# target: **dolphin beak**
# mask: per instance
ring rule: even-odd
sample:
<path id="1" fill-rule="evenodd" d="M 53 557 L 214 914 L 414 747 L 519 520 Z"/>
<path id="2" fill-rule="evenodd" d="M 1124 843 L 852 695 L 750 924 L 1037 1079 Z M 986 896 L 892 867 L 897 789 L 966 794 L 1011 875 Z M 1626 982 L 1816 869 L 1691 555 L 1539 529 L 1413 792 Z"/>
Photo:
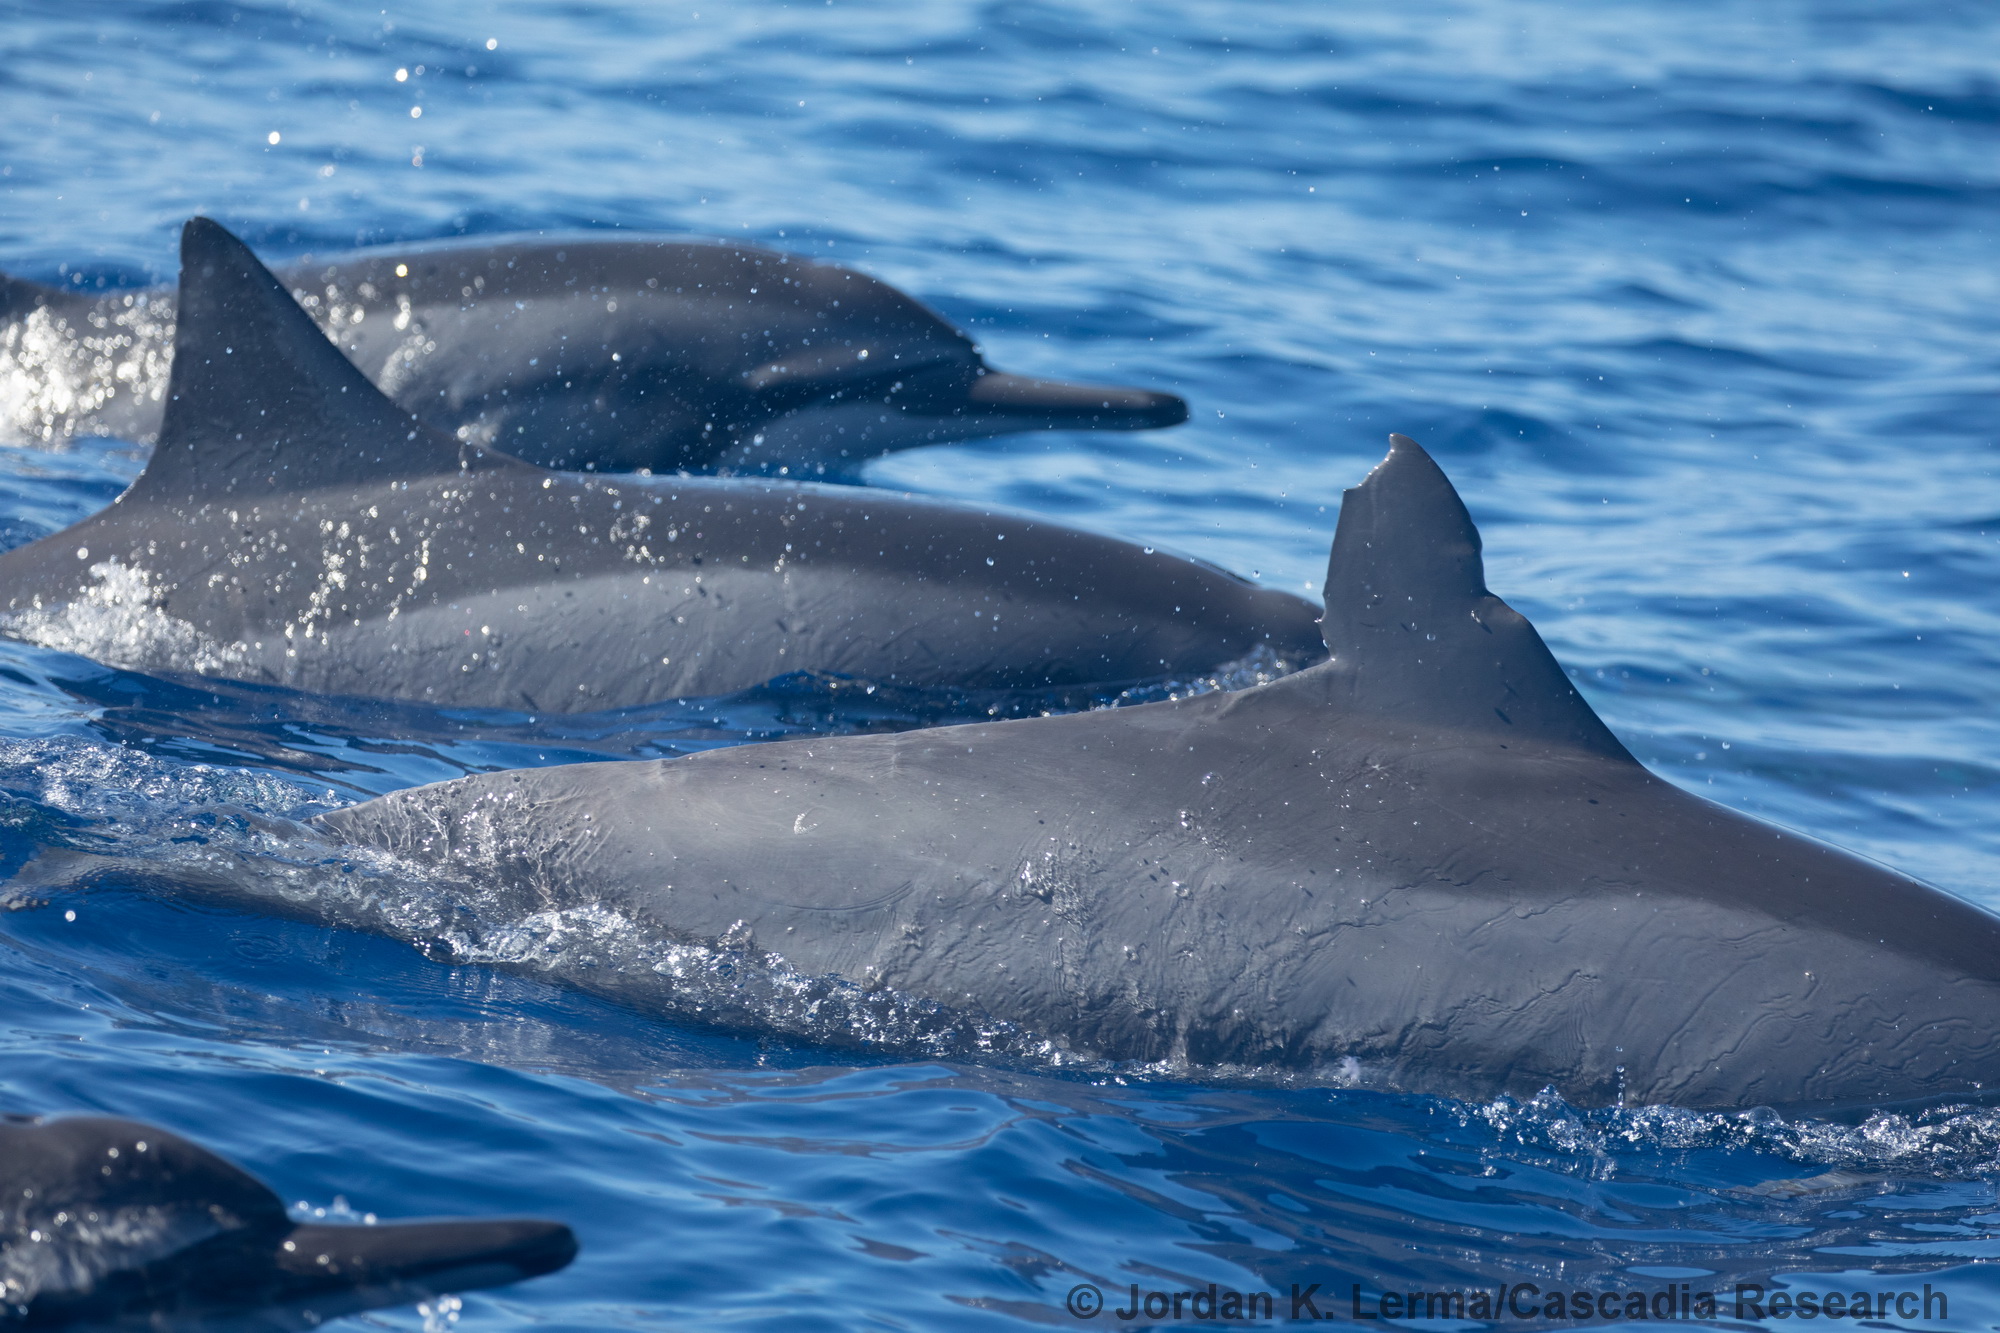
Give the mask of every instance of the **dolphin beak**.
<path id="1" fill-rule="evenodd" d="M 429 1294 L 501 1285 L 556 1271 L 567 1265 L 577 1253 L 577 1241 L 567 1225 L 534 1219 L 406 1221 L 372 1226 L 297 1225 L 287 1235 L 277 1258 L 279 1269 L 302 1279 L 324 1278 L 346 1286 Z"/>
<path id="2" fill-rule="evenodd" d="M 1187 403 L 1176 395 L 1125 387 L 1089 385 L 989 371 L 975 379 L 967 391 L 967 402 L 993 416 L 1020 419 L 1022 426 L 1058 429 L 1069 427 L 1132 430 L 1178 425 L 1188 419 Z"/>

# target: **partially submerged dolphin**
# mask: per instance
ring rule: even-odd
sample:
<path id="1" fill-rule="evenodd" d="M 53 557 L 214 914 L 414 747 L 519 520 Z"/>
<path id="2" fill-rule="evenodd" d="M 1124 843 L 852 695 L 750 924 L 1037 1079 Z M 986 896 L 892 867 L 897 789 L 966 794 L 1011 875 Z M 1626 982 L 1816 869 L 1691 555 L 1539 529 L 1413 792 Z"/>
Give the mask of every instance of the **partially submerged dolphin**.
<path id="1" fill-rule="evenodd" d="M 184 231 L 181 325 L 161 438 L 141 477 L 104 512 L 0 558 L 0 628 L 14 636 L 139 670 L 189 672 L 324 692 L 545 712 L 604 709 L 746 688 L 800 670 L 915 686 L 1038 688 L 1205 673 L 1255 655 L 1284 667 L 1319 656 L 1312 604 L 1190 560 L 1057 526 L 858 488 L 705 478 L 603 480 L 551 472 L 432 430 L 383 397 L 328 342 L 250 251 L 215 223 L 197 218 Z"/>
<path id="2" fill-rule="evenodd" d="M 333 834 L 474 883 L 524 913 L 598 905 L 668 939 L 724 942 L 777 955 L 789 969 L 1010 1022 L 1084 1054 L 1123 1060 L 1328 1069 L 1418 1091 L 1480 1097 L 1554 1087 L 1573 1102 L 1806 1106 L 1970 1095 L 2000 1087 L 2000 919 L 1895 872 L 1692 796 L 1642 769 L 1579 695 L 1527 620 L 1486 590 L 1477 532 L 1449 481 L 1419 446 L 1398 435 L 1386 460 L 1345 498 L 1328 571 L 1324 664 L 1256 688 L 1125 709 L 878 736 L 748 746 L 662 762 L 596 764 L 488 774 L 396 793 L 322 818 Z"/>
<path id="3" fill-rule="evenodd" d="M 896 288 L 853 270 L 755 246 L 658 238 L 521 236 L 391 247 L 296 264 L 279 272 L 285 286 L 369 379 L 428 425 L 547 466 L 605 471 L 740 468 L 822 472 L 913 445 L 1035 429 L 1144 429 L 1185 421 L 1186 403 L 1169 393 L 1028 378 L 991 370 L 969 338 Z M 0 433 L 36 442 L 95 432 L 150 443 L 161 426 L 177 312 L 172 288 L 88 294 L 0 276 Z"/>
<path id="4" fill-rule="evenodd" d="M 222 1158 L 171 1132 L 133 1121 L 99 1117 L 67 1117 L 44 1121 L 14 1116 L 0 1121 L 0 1328 L 135 1325 L 154 1329 L 212 1327 L 212 1320 L 259 1316 L 260 1326 L 309 1328 L 338 1315 L 531 1278 L 566 1266 L 578 1248 L 569 1228 L 554 1222 L 519 1219 L 424 1221 L 359 1225 L 295 1223 L 272 1190 Z"/>

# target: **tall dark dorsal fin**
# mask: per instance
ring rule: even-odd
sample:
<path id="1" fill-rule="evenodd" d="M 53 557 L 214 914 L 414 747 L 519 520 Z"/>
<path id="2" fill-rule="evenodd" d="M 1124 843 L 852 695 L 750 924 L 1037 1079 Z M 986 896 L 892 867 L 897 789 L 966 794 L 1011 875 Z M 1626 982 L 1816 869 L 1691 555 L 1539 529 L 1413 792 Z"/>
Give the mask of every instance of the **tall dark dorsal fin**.
<path id="1" fill-rule="evenodd" d="M 178 319 L 169 395 L 157 446 L 145 471 L 124 498 L 129 502 L 200 504 L 401 478 L 454 473 L 461 469 L 461 447 L 389 401 L 334 347 L 244 244 L 219 225 L 199 216 L 186 224 L 182 237 Z"/>
<path id="2" fill-rule="evenodd" d="M 1485 585 L 1480 537 L 1457 492 L 1431 457 L 1410 438 L 1392 434 L 1390 453 L 1359 486 L 1345 492 L 1325 586 L 1324 638 L 1333 659 L 1327 667 L 1352 707 L 1389 717 L 1579 748 L 1629 759 L 1630 755 L 1577 692 L 1528 620 L 1489 591 Z"/>

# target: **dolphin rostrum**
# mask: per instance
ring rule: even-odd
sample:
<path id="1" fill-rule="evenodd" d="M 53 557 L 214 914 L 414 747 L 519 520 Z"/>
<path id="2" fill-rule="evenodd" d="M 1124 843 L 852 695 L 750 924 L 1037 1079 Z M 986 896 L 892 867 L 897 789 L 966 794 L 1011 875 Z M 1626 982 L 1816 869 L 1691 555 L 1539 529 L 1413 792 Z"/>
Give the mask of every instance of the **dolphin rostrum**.
<path id="1" fill-rule="evenodd" d="M 1554 1088 L 1577 1104 L 1820 1105 L 1968 1095 L 2000 1086 L 2000 919 L 1898 873 L 1690 795 L 1644 770 L 1581 698 L 1529 622 L 1486 589 L 1477 531 L 1445 475 L 1416 443 L 1396 435 L 1387 459 L 1344 499 L 1326 581 L 1325 663 L 1257 688 L 1108 711 L 911 732 L 740 747 L 661 762 L 592 764 L 487 774 L 397 793 L 320 818 L 331 832 L 536 911 L 592 904 L 667 938 L 753 948 L 790 971 L 996 1018 L 1080 1053 L 1119 1060 L 1316 1069 L 1425 1092 L 1482 1097 Z"/>
<path id="2" fill-rule="evenodd" d="M 552 472 L 432 430 L 381 395 L 328 342 L 250 251 L 215 223 L 197 218 L 184 231 L 179 339 L 161 437 L 141 477 L 104 512 L 0 558 L 0 628 L 17 637 L 140 670 L 190 672 L 322 692 L 547 712 L 596 710 L 741 689 L 799 670 L 916 686 L 1036 688 L 1203 673 L 1251 657 L 1296 666 L 1319 657 L 1313 606 L 1194 561 L 1057 526 L 861 488 L 717 478 L 594 478 Z"/>
<path id="3" fill-rule="evenodd" d="M 0 1328 L 139 1326 L 153 1329 L 210 1327 L 212 1320 L 258 1316 L 263 1326 L 308 1328 L 345 1313 L 420 1300 L 432 1295 L 506 1284 L 558 1270 L 571 1262 L 578 1246 L 568 1226 L 527 1219 L 441 1220 L 361 1225 L 296 1224 L 271 1189 L 213 1153 L 164 1129 L 128 1120 L 77 1116 L 41 1121 L 25 1117 L 0 1118 Z"/>
<path id="4" fill-rule="evenodd" d="M 920 444 L 1037 429 L 1143 429 L 1185 421 L 1186 403 L 1169 393 L 1028 378 L 989 369 L 972 341 L 915 299 L 858 271 L 754 246 L 660 238 L 522 236 L 380 248 L 281 269 L 283 284 L 356 366 L 396 402 L 434 427 L 547 466 L 605 471 L 737 468 L 843 471 L 884 452 Z M 172 288 L 102 293 L 53 288 L 0 275 L 0 433 L 38 443 L 94 432 L 149 443 L 160 429 L 177 311 Z"/>

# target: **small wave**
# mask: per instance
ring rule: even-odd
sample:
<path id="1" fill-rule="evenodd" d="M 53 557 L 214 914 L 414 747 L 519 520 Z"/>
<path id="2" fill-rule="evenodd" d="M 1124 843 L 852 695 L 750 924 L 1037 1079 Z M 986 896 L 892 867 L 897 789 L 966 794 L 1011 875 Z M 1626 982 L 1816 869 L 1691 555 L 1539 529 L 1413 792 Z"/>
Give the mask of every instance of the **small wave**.
<path id="1" fill-rule="evenodd" d="M 1504 1097 L 1485 1103 L 1458 1103 L 1454 1110 L 1460 1125 L 1486 1127 L 1505 1144 L 1542 1149 L 1578 1158 L 1605 1160 L 1642 1151 L 1754 1150 L 1824 1172 L 1974 1179 L 2000 1172 L 2000 1108 L 1960 1103 L 1915 1110 L 1876 1109 L 1857 1119 L 1782 1113 L 1767 1106 L 1737 1111 L 1699 1111 L 1669 1106 L 1587 1109 L 1571 1106 L 1550 1090 L 1527 1102 Z"/>

